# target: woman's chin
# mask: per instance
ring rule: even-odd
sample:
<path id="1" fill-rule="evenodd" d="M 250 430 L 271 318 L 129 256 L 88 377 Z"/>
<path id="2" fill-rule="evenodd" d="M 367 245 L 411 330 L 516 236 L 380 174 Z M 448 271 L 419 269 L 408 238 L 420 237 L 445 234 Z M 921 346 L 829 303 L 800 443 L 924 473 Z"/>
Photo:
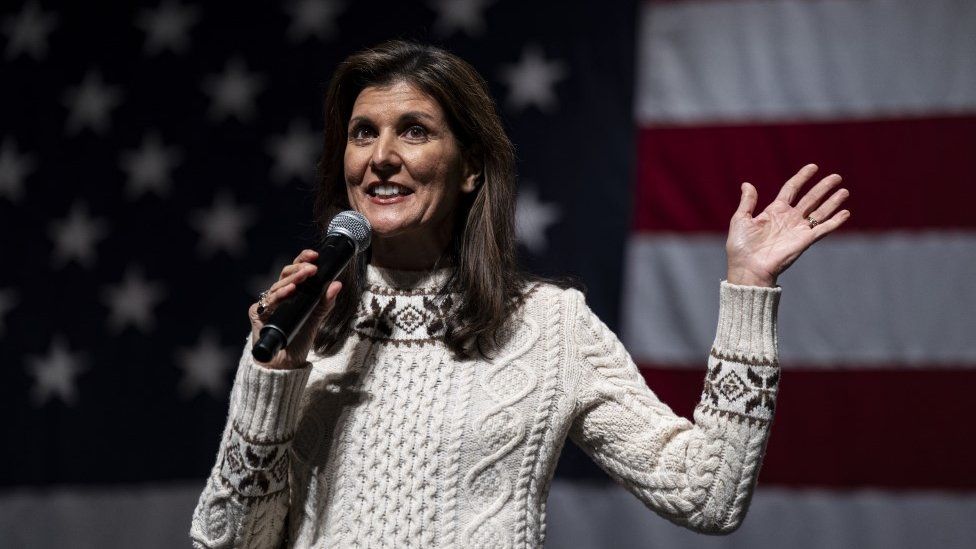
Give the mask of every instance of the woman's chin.
<path id="1" fill-rule="evenodd" d="M 369 221 L 372 228 L 372 233 L 374 238 L 384 239 L 395 238 L 409 232 L 410 228 L 408 224 L 399 219 L 390 219 L 384 216 L 376 218 L 372 218 L 367 215 Z"/>

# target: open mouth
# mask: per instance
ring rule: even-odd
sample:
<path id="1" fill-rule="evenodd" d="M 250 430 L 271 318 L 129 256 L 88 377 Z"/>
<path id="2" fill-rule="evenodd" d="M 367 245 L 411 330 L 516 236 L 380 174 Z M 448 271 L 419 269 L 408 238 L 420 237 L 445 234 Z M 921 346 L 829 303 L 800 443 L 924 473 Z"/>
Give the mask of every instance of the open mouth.
<path id="1" fill-rule="evenodd" d="M 414 193 L 412 190 L 399 184 L 391 182 L 376 182 L 368 185 L 366 192 L 370 197 L 387 198 L 391 198 L 401 196 L 406 196 Z"/>

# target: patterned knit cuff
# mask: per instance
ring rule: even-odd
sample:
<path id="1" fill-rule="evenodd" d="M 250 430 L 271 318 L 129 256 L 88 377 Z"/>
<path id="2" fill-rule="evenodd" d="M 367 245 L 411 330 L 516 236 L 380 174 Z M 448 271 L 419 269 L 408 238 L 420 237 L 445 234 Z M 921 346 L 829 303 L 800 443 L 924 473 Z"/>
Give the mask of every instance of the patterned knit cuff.
<path id="1" fill-rule="evenodd" d="M 311 371 L 311 365 L 307 362 L 303 368 L 287 370 L 270 369 L 255 363 L 251 355 L 250 337 L 241 358 L 235 389 L 235 400 L 232 404 L 231 418 L 234 428 L 249 440 L 274 443 L 288 439 L 292 435 L 301 398 Z"/>
<path id="2" fill-rule="evenodd" d="M 772 420 L 780 374 L 777 355 L 776 316 L 781 289 L 733 285 L 723 281 L 721 286 L 719 323 L 716 338 L 708 360 L 708 370 L 699 407 L 700 411 L 750 425 L 765 424 Z"/>
<path id="3" fill-rule="evenodd" d="M 777 361 L 777 314 L 781 288 L 742 286 L 722 281 L 720 291 L 720 302 L 718 328 L 713 346 L 713 354 L 718 353 L 721 357 L 740 358 L 746 362 L 754 362 L 774 365 Z"/>

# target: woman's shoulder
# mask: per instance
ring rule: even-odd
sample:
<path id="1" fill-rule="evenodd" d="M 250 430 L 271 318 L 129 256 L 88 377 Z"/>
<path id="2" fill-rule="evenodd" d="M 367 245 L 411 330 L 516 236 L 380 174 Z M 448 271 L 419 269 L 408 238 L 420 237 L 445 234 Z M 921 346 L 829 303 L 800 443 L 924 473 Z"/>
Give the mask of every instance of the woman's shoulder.
<path id="1" fill-rule="evenodd" d="M 529 314 L 555 314 L 553 308 L 563 309 L 568 308 L 577 309 L 581 307 L 586 307 L 586 299 L 581 286 L 571 281 L 539 279 L 541 280 L 530 280 L 525 283 L 522 298 L 525 312 Z"/>

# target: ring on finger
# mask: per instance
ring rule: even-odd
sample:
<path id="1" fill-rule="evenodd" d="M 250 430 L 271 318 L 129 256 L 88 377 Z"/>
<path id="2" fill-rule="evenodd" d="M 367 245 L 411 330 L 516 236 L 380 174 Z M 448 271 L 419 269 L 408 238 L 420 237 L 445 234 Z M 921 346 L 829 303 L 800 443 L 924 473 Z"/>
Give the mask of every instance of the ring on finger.
<path id="1" fill-rule="evenodd" d="M 261 315 L 268 311 L 269 304 L 268 299 L 272 291 L 266 290 L 259 295 L 257 311 L 258 314 Z"/>
<path id="2" fill-rule="evenodd" d="M 819 223 L 820 225 L 820 221 L 816 220 L 812 215 L 805 218 L 808 223 L 811 229 L 815 228 Z"/>

